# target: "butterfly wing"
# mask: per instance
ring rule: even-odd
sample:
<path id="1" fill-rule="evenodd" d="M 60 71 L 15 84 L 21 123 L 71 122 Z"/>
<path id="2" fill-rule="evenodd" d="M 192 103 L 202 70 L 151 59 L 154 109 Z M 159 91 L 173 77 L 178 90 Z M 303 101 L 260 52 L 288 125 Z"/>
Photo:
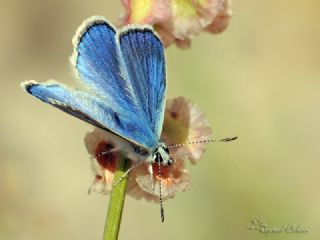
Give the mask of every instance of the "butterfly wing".
<path id="1" fill-rule="evenodd" d="M 139 111 L 138 103 L 136 102 L 134 94 L 131 87 L 131 83 L 127 80 L 126 75 L 121 68 L 120 58 L 118 56 L 118 49 L 115 36 L 116 31 L 113 27 L 105 18 L 98 16 L 94 16 L 84 21 L 82 25 L 78 29 L 74 39 L 73 37 L 74 52 L 71 58 L 71 61 L 75 68 L 76 73 L 81 81 L 96 94 L 111 106 L 113 106 L 122 111 L 131 110 Z"/>
<path id="2" fill-rule="evenodd" d="M 158 37 L 150 27 L 144 26 L 134 26 L 125 28 L 118 33 L 118 39 L 121 57 L 130 80 L 134 94 L 139 105 L 149 121 L 152 131 L 156 134 L 158 139 L 160 138 L 163 122 L 166 86 L 165 65 L 164 51 L 163 46 Z"/>
<path id="3" fill-rule="evenodd" d="M 52 81 L 45 83 L 38 83 L 34 81 L 27 81 L 22 84 L 22 87 L 29 93 L 40 100 L 64 111 L 93 125 L 111 132 L 139 146 L 143 143 L 148 143 L 153 134 L 143 121 L 132 121 L 132 119 L 137 119 L 133 112 L 122 112 L 120 114 L 112 109 L 111 107 L 106 105 L 103 100 L 91 94 L 75 90 L 62 85 L 56 82 Z M 149 148 L 150 146 L 146 145 L 141 147 Z"/>
<path id="4" fill-rule="evenodd" d="M 113 27 L 102 17 L 94 17 L 85 21 L 78 31 L 74 39 L 75 50 L 72 59 L 77 73 L 90 93 L 73 90 L 56 83 L 47 83 L 41 84 L 33 82 L 28 82 L 23 85 L 26 91 L 43 101 L 83 120 L 117 135 L 149 151 L 157 146 L 162 127 L 165 89 L 165 78 L 164 61 L 162 44 L 150 28 L 139 28 L 133 31 L 129 28 L 117 34 Z M 148 51 L 144 53 L 144 46 Z"/>
<path id="5" fill-rule="evenodd" d="M 108 21 L 102 17 L 96 16 L 86 20 L 79 28 L 73 40 L 74 48 L 74 53 L 71 59 L 73 64 L 80 79 L 89 88 L 105 101 L 107 105 L 112 107 L 120 115 L 125 112 L 130 112 L 135 113 L 129 117 L 133 122 L 138 121 L 142 122 L 151 134 L 147 139 L 139 144 L 146 148 L 153 148 L 158 145 L 158 140 L 157 136 L 152 129 L 148 119 L 140 103 L 137 99 L 136 93 L 132 87 L 138 83 L 131 81 L 125 65 L 121 57 L 120 50 L 116 35 L 116 31 Z M 135 139 L 135 143 L 141 141 L 141 139 Z"/>

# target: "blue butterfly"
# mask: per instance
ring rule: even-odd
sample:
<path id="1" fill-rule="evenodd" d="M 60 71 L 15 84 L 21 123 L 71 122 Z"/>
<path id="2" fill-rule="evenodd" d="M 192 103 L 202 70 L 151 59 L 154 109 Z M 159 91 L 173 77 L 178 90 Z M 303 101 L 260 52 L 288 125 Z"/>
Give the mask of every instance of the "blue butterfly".
<path id="1" fill-rule="evenodd" d="M 54 81 L 50 81 L 43 83 L 38 83 L 34 81 L 28 81 L 21 83 L 24 90 L 40 100 L 64 111 L 93 125 L 109 132 L 122 144 L 122 150 L 127 153 L 131 160 L 142 163 L 157 163 L 170 166 L 173 162 L 170 156 L 168 148 L 160 139 L 164 117 L 166 86 L 166 78 L 164 48 L 159 38 L 150 26 L 139 26 L 133 25 L 117 30 L 104 18 L 95 16 L 86 20 L 79 28 L 73 40 L 74 52 L 71 61 L 84 88 L 80 90 L 73 89 Z"/>

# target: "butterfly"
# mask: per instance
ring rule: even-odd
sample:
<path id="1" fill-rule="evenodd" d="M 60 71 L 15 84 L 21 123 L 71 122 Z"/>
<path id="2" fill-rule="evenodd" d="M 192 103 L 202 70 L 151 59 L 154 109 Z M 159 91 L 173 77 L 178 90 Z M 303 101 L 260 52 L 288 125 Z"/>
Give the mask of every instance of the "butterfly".
<path id="1" fill-rule="evenodd" d="M 126 153 L 130 160 L 137 162 L 150 163 L 156 162 L 165 165 L 173 165 L 173 160 L 170 156 L 168 148 L 160 139 L 164 117 L 166 90 L 167 86 L 166 79 L 164 48 L 159 37 L 150 26 L 131 25 L 117 30 L 104 18 L 97 15 L 88 19 L 79 27 L 73 40 L 74 50 L 71 61 L 77 75 L 84 86 L 81 90 L 70 88 L 60 83 L 53 81 L 41 83 L 32 80 L 24 82 L 21 85 L 25 91 L 44 102 L 49 104 L 65 112 L 104 130 L 112 134 L 121 147 L 122 152 Z"/>
<path id="2" fill-rule="evenodd" d="M 71 62 L 80 81 L 82 88 L 78 89 L 71 88 L 55 81 L 50 81 L 39 83 L 33 80 L 23 82 L 21 86 L 28 93 L 40 100 L 107 132 L 123 154 L 134 163 L 129 170 L 143 163 L 149 164 L 148 172 L 152 175 L 152 164 L 157 163 L 159 168 L 161 217 L 164 222 L 164 216 L 161 193 L 161 166 L 171 166 L 174 162 L 170 156 L 169 148 L 190 144 L 231 141 L 237 138 L 228 138 L 220 140 L 204 140 L 167 146 L 160 138 L 163 126 L 167 85 L 165 64 L 164 47 L 159 37 L 150 26 L 132 25 L 118 29 L 112 26 L 104 17 L 95 16 L 86 20 L 78 29 L 73 41 L 74 51 L 71 58 Z"/>

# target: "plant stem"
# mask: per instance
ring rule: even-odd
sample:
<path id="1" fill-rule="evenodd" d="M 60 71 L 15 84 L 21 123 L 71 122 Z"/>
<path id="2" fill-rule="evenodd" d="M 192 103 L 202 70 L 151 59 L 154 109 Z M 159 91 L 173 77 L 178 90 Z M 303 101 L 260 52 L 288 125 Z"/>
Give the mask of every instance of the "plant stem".
<path id="1" fill-rule="evenodd" d="M 125 176 L 121 181 L 114 185 L 112 190 L 109 202 L 108 211 L 107 215 L 104 229 L 103 240 L 117 240 L 120 228 L 122 213 L 124 205 L 128 176 Z M 115 172 L 114 179 L 116 180 L 123 176 L 127 169 L 129 164 L 125 157 L 121 156 Z"/>

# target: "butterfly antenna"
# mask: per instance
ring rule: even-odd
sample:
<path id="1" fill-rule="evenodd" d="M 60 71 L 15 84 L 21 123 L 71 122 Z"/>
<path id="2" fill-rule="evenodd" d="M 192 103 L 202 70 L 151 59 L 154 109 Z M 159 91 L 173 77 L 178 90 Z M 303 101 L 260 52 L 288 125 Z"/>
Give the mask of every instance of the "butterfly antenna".
<path id="1" fill-rule="evenodd" d="M 164 210 L 163 206 L 162 191 L 162 180 L 161 165 L 160 160 L 158 163 L 158 174 L 160 179 L 159 180 L 159 193 L 160 209 L 161 221 L 164 222 Z"/>
<path id="2" fill-rule="evenodd" d="M 220 139 L 208 139 L 195 141 L 183 143 L 166 146 L 169 148 L 181 147 L 181 146 L 197 144 L 203 144 L 214 143 L 218 142 L 219 143 L 224 142 L 228 142 L 236 140 L 238 138 L 236 135 L 235 137 L 231 137 Z"/>

